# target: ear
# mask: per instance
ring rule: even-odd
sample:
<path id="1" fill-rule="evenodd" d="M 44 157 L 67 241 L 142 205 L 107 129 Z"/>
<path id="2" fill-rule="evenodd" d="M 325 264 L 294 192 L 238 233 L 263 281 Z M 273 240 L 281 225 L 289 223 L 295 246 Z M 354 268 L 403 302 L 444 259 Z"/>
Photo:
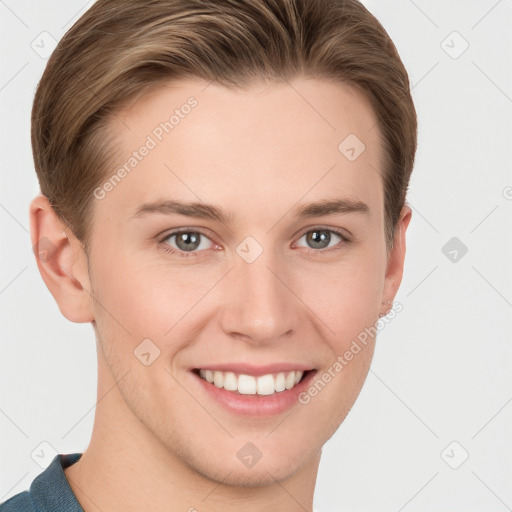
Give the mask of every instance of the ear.
<path id="1" fill-rule="evenodd" d="M 29 212 L 31 239 L 33 249 L 39 271 L 46 285 L 56 301 L 61 312 L 68 320 L 79 323 L 90 322 L 94 320 L 93 309 L 93 302 L 90 292 L 90 284 L 88 272 L 87 257 L 80 243 L 67 227 L 61 222 L 45 195 L 39 195 L 31 201 Z"/>
<path id="2" fill-rule="evenodd" d="M 384 306 L 386 301 L 392 302 L 398 290 L 402 280 L 404 263 L 406 251 L 406 231 L 412 216 L 412 210 L 408 205 L 404 205 L 401 211 L 395 230 L 393 247 L 388 256 L 385 279 L 382 302 Z M 383 310 L 383 314 L 387 314 L 391 308 L 387 305 Z"/>

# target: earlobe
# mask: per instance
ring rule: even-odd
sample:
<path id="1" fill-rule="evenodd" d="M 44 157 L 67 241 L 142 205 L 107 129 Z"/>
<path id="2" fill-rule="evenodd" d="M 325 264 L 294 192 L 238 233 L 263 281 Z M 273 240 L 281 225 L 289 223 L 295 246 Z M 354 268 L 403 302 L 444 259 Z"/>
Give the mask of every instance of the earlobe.
<path id="1" fill-rule="evenodd" d="M 412 209 L 406 204 L 402 209 L 399 219 L 396 226 L 394 237 L 394 244 L 388 257 L 383 294 L 383 304 L 392 302 L 398 290 L 402 280 L 406 249 L 406 232 L 412 216 Z"/>
<path id="2" fill-rule="evenodd" d="M 89 291 L 90 287 L 86 256 L 79 242 L 57 216 L 47 198 L 43 195 L 39 195 L 31 201 L 29 213 L 30 223 L 31 241 L 37 265 L 44 282 L 55 299 L 62 314 L 70 321 L 80 323 L 94 321 L 93 301 Z"/>

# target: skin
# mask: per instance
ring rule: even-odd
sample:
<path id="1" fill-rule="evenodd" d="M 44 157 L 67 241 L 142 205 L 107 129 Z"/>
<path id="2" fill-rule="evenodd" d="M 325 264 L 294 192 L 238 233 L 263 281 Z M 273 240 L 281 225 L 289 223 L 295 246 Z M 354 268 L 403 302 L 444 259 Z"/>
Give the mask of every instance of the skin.
<path id="1" fill-rule="evenodd" d="M 84 511 L 197 511 L 272 510 L 312 510 L 314 488 L 322 447 L 340 426 L 360 392 L 371 362 L 376 339 L 370 338 L 365 348 L 307 405 L 295 404 L 289 411 L 271 418 L 247 418 L 230 413 L 201 392 L 189 368 L 214 363 L 246 361 L 256 364 L 289 361 L 311 365 L 321 376 L 364 329 L 375 325 L 381 313 L 387 313 L 402 280 L 406 232 L 412 211 L 404 205 L 395 233 L 394 248 L 387 256 L 384 235 L 384 200 L 381 176 L 381 148 L 376 116 L 366 99 L 352 88 L 325 80 L 298 78 L 287 84 L 257 84 L 240 91 L 191 79 L 175 82 L 142 97 L 123 109 L 110 125 L 125 155 L 112 165 L 112 174 L 162 121 L 194 95 L 199 104 L 103 199 L 95 199 L 90 252 L 87 256 L 69 230 L 60 222 L 44 196 L 35 197 L 30 208 L 32 241 L 47 237 L 56 248 L 52 259 L 36 261 L 42 276 L 65 317 L 74 322 L 91 322 L 96 332 L 98 360 L 98 399 L 91 441 L 81 460 L 64 471 Z M 158 214 L 129 218 L 142 203 L 170 198 L 214 204 L 233 217 L 229 223 L 203 218 Z M 370 215 L 354 212 L 300 219 L 292 213 L 299 204 L 346 197 L 366 202 Z M 181 256 L 163 251 L 166 245 L 178 250 L 175 236 L 162 241 L 166 233 L 181 227 L 205 231 L 195 255 Z M 340 230 L 351 239 L 345 243 L 332 232 L 328 249 L 316 248 L 304 235 L 316 228 Z M 349 161 L 337 148 L 349 133 L 355 133 L 367 148 L 355 161 Z M 263 253 L 251 264 L 240 257 L 235 248 L 249 235 L 261 245 Z M 152 364 L 145 367 L 132 352 L 147 337 L 161 350 Z M 235 455 L 249 441 L 261 451 L 263 457 L 249 469 Z"/>

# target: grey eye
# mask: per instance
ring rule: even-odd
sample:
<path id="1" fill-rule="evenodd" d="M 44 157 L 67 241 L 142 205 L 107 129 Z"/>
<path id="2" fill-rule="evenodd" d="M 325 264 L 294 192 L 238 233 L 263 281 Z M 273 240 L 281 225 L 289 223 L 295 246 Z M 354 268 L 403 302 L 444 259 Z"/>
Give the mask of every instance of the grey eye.
<path id="1" fill-rule="evenodd" d="M 164 241 L 173 248 L 181 251 L 188 252 L 205 249 L 209 247 L 210 240 L 206 236 L 199 232 L 191 231 L 183 231 L 176 233 L 172 233 L 167 236 Z"/>
<path id="2" fill-rule="evenodd" d="M 343 238 L 335 232 L 327 229 L 316 229 L 308 232 L 303 235 L 299 240 L 306 239 L 307 247 L 315 249 L 323 249 L 329 247 L 333 240 L 336 244 Z"/>

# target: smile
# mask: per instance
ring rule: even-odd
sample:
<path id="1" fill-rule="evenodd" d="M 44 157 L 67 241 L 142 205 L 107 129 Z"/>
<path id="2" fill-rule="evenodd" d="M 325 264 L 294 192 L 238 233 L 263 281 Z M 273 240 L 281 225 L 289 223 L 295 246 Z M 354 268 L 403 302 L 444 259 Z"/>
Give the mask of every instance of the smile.
<path id="1" fill-rule="evenodd" d="M 202 364 L 189 369 L 197 387 L 198 393 L 209 401 L 211 400 L 232 414 L 253 418 L 261 418 L 275 416 L 282 413 L 299 404 L 298 397 L 310 384 L 318 370 L 309 365 L 297 362 L 277 362 L 268 364 L 255 364 L 246 362 L 216 363 L 207 366 Z"/>
<path id="2" fill-rule="evenodd" d="M 202 379 L 219 388 L 236 393 L 246 395 L 271 395 L 293 389 L 304 378 L 308 371 L 294 370 L 285 372 L 271 373 L 258 376 L 232 372 L 226 372 L 218 370 L 211 370 L 197 369 L 193 371 L 199 375 Z"/>

